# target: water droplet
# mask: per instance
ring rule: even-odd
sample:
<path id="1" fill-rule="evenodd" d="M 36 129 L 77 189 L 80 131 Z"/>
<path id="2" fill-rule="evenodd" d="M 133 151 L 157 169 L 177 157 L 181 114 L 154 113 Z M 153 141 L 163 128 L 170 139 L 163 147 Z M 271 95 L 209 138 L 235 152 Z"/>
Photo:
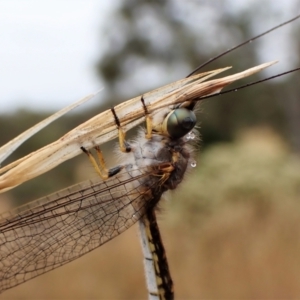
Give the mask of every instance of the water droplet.
<path id="1" fill-rule="evenodd" d="M 196 161 L 192 161 L 191 163 L 191 167 L 195 168 L 197 166 L 197 162 Z"/>
<path id="2" fill-rule="evenodd" d="M 235 93 L 236 92 L 239 90 L 235 89 Z"/>
<path id="3" fill-rule="evenodd" d="M 191 140 L 195 139 L 195 133 L 191 131 L 191 132 L 188 133 L 186 137 L 187 140 Z"/>

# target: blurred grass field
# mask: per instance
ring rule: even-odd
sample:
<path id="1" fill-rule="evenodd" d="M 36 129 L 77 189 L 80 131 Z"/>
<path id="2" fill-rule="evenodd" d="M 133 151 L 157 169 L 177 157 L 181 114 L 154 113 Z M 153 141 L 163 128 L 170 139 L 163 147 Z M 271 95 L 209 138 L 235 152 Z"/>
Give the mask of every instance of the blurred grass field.
<path id="1" fill-rule="evenodd" d="M 175 286 L 175 299 L 283 299 L 300 298 L 300 158 L 292 154 L 284 142 L 268 128 L 258 128 L 239 133 L 234 143 L 220 144 L 212 146 L 199 154 L 197 167 L 188 174 L 178 190 L 167 195 L 159 207 L 158 218 Z M 1 299 L 147 299 L 142 258 L 136 225 L 122 235 L 91 253 L 74 262 L 3 293 Z"/>

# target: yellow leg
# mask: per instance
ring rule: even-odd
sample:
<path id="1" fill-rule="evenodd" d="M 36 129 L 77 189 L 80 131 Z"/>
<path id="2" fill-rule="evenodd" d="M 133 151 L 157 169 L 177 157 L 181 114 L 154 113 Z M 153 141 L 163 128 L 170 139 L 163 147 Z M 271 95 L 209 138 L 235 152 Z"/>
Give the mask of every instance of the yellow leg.
<path id="1" fill-rule="evenodd" d="M 107 169 L 105 161 L 101 150 L 99 146 L 96 146 L 95 148 L 99 162 L 99 164 L 101 168 L 104 172 L 104 173 L 108 174 L 108 169 Z"/>
<path id="2" fill-rule="evenodd" d="M 119 128 L 118 126 L 118 133 L 120 150 L 123 152 L 127 153 L 131 151 L 131 149 L 129 145 L 127 145 L 125 138 L 125 133 L 120 126 Z M 146 115 L 145 120 L 146 118 L 146 135 L 145 135 L 147 139 L 151 139 L 152 135 L 152 129 L 153 127 L 152 118 L 150 115 Z"/>
<path id="3" fill-rule="evenodd" d="M 171 174 L 174 169 L 174 166 L 170 163 L 163 163 L 157 166 L 156 165 L 155 171 L 152 175 L 152 176 L 156 176 L 160 177 L 159 181 L 159 185 L 163 185 L 168 178 L 169 178 Z"/>
<path id="4" fill-rule="evenodd" d="M 98 146 L 97 145 L 94 149 L 96 150 L 97 156 L 99 163 L 99 165 L 97 162 L 90 151 L 87 150 L 83 147 L 81 147 L 82 151 L 87 155 L 94 168 L 99 176 L 104 180 L 108 179 L 108 178 L 113 176 L 119 173 L 124 167 L 124 165 L 119 165 L 109 169 L 107 169 L 104 158 L 102 152 Z"/>
<path id="5" fill-rule="evenodd" d="M 104 180 L 108 179 L 110 176 L 109 177 L 109 172 L 106 167 L 105 164 L 105 162 L 101 151 L 99 147 L 95 147 L 95 149 L 97 152 L 97 156 L 99 161 L 99 165 L 97 163 L 91 152 L 82 147 L 81 146 L 82 151 L 87 155 L 94 168 L 99 176 Z M 98 166 L 100 165 L 100 167 Z M 102 171 L 101 169 L 102 167 Z"/>
<path id="6" fill-rule="evenodd" d="M 146 115 L 146 138 L 149 139 L 152 137 L 152 127 L 153 129 L 152 121 L 152 117 L 150 115 Z"/>
<path id="7" fill-rule="evenodd" d="M 172 163 L 164 162 L 166 163 L 162 163 L 158 166 L 158 170 L 163 173 L 171 173 L 174 169 L 174 165 L 173 167 Z"/>
<path id="8" fill-rule="evenodd" d="M 131 151 L 131 150 L 130 146 L 126 143 L 125 138 L 125 133 L 122 129 L 121 124 L 117 115 L 114 108 L 111 108 L 111 111 L 115 120 L 115 122 L 117 126 L 118 131 L 119 141 L 120 150 L 123 152 L 127 152 L 127 153 Z"/>
<path id="9" fill-rule="evenodd" d="M 175 164 L 178 162 L 179 156 L 177 152 L 173 152 L 172 157 L 172 163 L 169 162 L 163 163 L 157 166 L 157 174 L 152 174 L 155 176 L 160 176 L 160 183 L 158 184 L 162 185 L 166 182 L 175 168 Z"/>
<path id="10" fill-rule="evenodd" d="M 152 131 L 153 127 L 152 118 L 150 115 L 148 110 L 144 99 L 142 95 L 141 100 L 144 110 L 146 121 L 146 135 L 145 135 L 147 139 L 150 139 L 152 136 Z"/>
<path id="11" fill-rule="evenodd" d="M 125 133 L 120 126 L 118 129 L 119 142 L 120 150 L 123 152 L 127 153 L 131 151 L 131 150 L 130 146 L 126 144 L 125 137 Z"/>

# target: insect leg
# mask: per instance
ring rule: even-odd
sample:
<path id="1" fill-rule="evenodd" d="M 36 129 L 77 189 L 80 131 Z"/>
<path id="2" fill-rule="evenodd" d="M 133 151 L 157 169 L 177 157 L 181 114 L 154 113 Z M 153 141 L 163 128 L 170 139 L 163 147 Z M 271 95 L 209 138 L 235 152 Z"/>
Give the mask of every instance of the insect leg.
<path id="1" fill-rule="evenodd" d="M 146 122 L 146 138 L 149 139 L 151 138 L 152 134 L 153 123 L 152 122 L 152 118 L 149 112 L 148 111 L 147 107 L 144 100 L 143 96 L 142 95 L 141 100 L 142 104 L 144 109 Z"/>
<path id="2" fill-rule="evenodd" d="M 88 157 L 94 168 L 99 176 L 104 180 L 108 179 L 108 178 L 113 176 L 120 172 L 123 168 L 124 167 L 120 165 L 112 168 L 111 169 L 107 169 L 103 155 L 99 147 L 97 145 L 95 148 L 97 155 L 99 163 L 99 165 L 96 160 L 93 156 L 91 152 L 87 150 L 83 147 L 81 147 L 81 149 Z"/>
<path id="3" fill-rule="evenodd" d="M 119 142 L 120 150 L 123 152 L 127 153 L 131 151 L 131 149 L 130 145 L 126 142 L 125 137 L 125 133 L 122 129 L 119 119 L 116 113 L 114 108 L 111 108 L 112 113 L 114 117 L 116 125 L 117 125 L 118 131 Z"/>

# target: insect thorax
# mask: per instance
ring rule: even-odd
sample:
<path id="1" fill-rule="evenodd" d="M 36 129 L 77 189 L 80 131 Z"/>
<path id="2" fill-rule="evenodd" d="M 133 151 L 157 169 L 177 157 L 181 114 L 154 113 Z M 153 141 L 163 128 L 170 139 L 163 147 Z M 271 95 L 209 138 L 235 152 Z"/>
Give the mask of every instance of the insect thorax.
<path id="1" fill-rule="evenodd" d="M 170 189 L 175 189 L 182 180 L 187 169 L 191 162 L 191 156 L 192 150 L 185 137 L 179 139 L 173 140 L 168 137 L 156 134 L 152 135 L 151 139 L 146 139 L 144 131 L 141 131 L 137 139 L 129 143 L 132 150 L 131 153 L 121 154 L 121 159 L 126 162 L 126 171 L 133 176 L 137 176 L 142 173 L 146 175 L 134 182 L 135 188 L 144 194 L 143 201 L 147 201 L 151 207 L 155 206 L 161 197 L 162 193 Z"/>

